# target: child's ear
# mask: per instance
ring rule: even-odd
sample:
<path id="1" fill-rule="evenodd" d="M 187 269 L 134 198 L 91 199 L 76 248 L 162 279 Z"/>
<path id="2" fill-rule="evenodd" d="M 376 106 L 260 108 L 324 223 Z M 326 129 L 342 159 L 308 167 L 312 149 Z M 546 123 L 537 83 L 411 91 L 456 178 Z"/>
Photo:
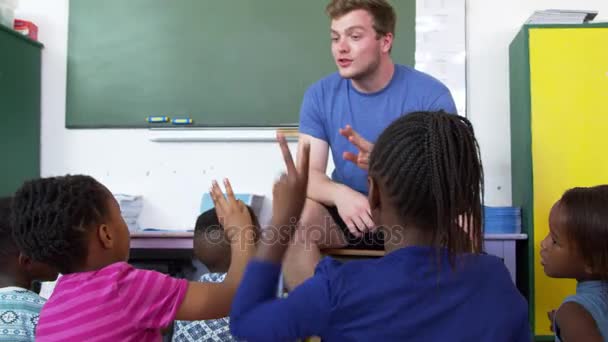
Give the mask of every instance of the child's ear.
<path id="1" fill-rule="evenodd" d="M 31 267 L 32 263 L 32 259 L 28 256 L 22 253 L 19 253 L 18 257 L 18 261 L 19 267 L 20 267 L 27 270 Z"/>
<path id="2" fill-rule="evenodd" d="M 97 231 L 99 240 L 103 248 L 107 249 L 111 249 L 112 248 L 114 244 L 113 233 L 110 227 L 107 224 L 103 224 L 99 226 Z"/>
<path id="3" fill-rule="evenodd" d="M 381 205 L 380 194 L 378 190 L 378 185 L 377 183 L 372 177 L 368 176 L 368 189 L 369 187 L 368 199 L 370 207 L 370 210 L 374 210 L 380 208 Z"/>
<path id="4" fill-rule="evenodd" d="M 35 261 L 31 258 L 23 253 L 19 253 L 17 260 L 18 260 L 18 266 L 22 271 L 24 270 L 33 280 L 44 281 L 52 281 L 57 280 L 58 272 L 55 268 L 40 262 Z"/>

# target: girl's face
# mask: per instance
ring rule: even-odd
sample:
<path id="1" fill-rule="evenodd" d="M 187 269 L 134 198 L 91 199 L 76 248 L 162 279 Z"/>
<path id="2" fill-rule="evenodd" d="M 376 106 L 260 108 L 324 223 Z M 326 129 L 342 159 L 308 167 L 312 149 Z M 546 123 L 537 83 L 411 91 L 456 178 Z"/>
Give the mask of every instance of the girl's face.
<path id="1" fill-rule="evenodd" d="M 547 276 L 554 278 L 568 278 L 579 279 L 584 278 L 589 275 L 586 271 L 585 262 L 580 254 L 577 250 L 577 246 L 568 237 L 566 223 L 566 215 L 558 200 L 553 206 L 550 212 L 549 219 L 549 233 L 541 243 L 541 252 L 540 250 L 541 263 Z"/>

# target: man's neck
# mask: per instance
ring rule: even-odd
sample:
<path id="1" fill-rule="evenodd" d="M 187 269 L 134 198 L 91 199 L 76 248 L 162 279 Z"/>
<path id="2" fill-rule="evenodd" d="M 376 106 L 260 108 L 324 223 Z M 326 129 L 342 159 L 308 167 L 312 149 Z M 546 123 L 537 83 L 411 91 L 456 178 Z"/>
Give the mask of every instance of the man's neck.
<path id="1" fill-rule="evenodd" d="M 385 88 L 389 84 L 393 77 L 395 70 L 395 65 L 390 57 L 387 57 L 382 59 L 377 68 L 374 72 L 360 79 L 352 79 L 352 83 L 355 88 L 360 92 L 365 93 L 374 93 L 379 91 Z"/>

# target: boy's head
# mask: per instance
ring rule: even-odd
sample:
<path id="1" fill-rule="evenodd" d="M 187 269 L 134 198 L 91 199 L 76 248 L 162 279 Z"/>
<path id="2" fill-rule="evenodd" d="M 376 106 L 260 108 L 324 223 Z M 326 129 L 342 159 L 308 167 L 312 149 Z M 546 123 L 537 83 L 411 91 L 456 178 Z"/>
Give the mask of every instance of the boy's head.
<path id="1" fill-rule="evenodd" d="M 550 212 L 549 221 L 549 234 L 541 243 L 541 263 L 546 274 L 551 277 L 561 278 L 588 279 L 597 279 L 608 280 L 608 249 L 606 245 L 608 238 L 608 184 L 586 188 L 580 187 L 571 189 L 565 192 L 560 200 L 554 204 Z"/>
<path id="2" fill-rule="evenodd" d="M 395 31 L 396 15 L 392 6 L 385 0 L 333 0 L 326 6 L 326 11 L 331 20 L 331 30 L 332 52 L 340 74 L 343 77 L 357 80 L 366 78 L 377 70 L 382 58 L 387 58 L 391 50 Z"/>
<path id="3" fill-rule="evenodd" d="M 231 246 L 225 235 L 224 230 L 218 219 L 215 209 L 213 208 L 199 215 L 195 224 L 194 239 L 194 250 L 195 256 L 213 272 L 223 273 L 227 271 L 231 262 Z M 259 225 L 257 218 L 251 207 L 247 206 L 250 215 L 252 219 L 253 224 L 256 229 L 255 240 L 247 243 L 253 243 L 257 242 Z"/>
<path id="4" fill-rule="evenodd" d="M 47 265 L 35 261 L 19 252 L 19 250 L 14 240 L 13 235 L 11 221 L 11 207 L 12 199 L 7 197 L 0 198 L 0 273 L 13 278 L 17 285 L 22 287 L 29 288 L 31 281 L 35 280 L 42 281 L 50 281 L 55 280 L 57 276 L 57 272 Z"/>
<path id="5" fill-rule="evenodd" d="M 91 177 L 82 175 L 43 178 L 26 182 L 16 193 L 13 202 L 14 226 L 15 239 L 20 249 L 34 260 L 46 263 L 56 268 L 63 274 L 99 269 L 115 262 L 128 260 L 129 250 L 129 232 L 126 224 L 122 218 L 118 204 L 108 189 Z"/>
<path id="6" fill-rule="evenodd" d="M 475 138 L 472 126 L 466 118 L 442 112 L 415 112 L 401 117 L 384 130 L 375 144 L 370 158 L 369 171 L 369 179 L 370 187 L 369 196 L 374 222 L 380 226 L 387 225 L 388 218 L 397 216 L 403 227 L 416 227 L 435 247 L 446 247 L 451 255 L 481 250 L 482 230 L 483 171 L 477 142 Z M 464 233 L 462 224 L 469 228 L 470 237 Z"/>

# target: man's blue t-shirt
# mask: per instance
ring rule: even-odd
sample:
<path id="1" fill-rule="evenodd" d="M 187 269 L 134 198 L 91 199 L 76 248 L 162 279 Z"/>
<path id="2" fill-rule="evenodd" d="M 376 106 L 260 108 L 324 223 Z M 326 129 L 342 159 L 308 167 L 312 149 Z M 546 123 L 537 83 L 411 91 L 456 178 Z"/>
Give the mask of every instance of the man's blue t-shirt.
<path id="1" fill-rule="evenodd" d="M 432 76 L 403 65 L 395 65 L 395 72 L 389 84 L 383 89 L 374 93 L 362 93 L 355 89 L 350 80 L 342 78 L 337 72 L 330 75 L 313 84 L 305 93 L 300 112 L 300 132 L 325 141 L 329 144 L 335 166 L 332 176 L 332 180 L 346 185 L 364 194 L 368 193 L 367 173 L 352 163 L 344 160 L 342 156 L 345 151 L 356 153 L 356 148 L 345 138 L 339 134 L 339 129 L 349 125 L 364 138 L 371 142 L 375 142 L 383 130 L 401 115 L 419 111 L 436 111 L 443 110 L 449 113 L 457 113 L 455 105 L 448 88 Z"/>

